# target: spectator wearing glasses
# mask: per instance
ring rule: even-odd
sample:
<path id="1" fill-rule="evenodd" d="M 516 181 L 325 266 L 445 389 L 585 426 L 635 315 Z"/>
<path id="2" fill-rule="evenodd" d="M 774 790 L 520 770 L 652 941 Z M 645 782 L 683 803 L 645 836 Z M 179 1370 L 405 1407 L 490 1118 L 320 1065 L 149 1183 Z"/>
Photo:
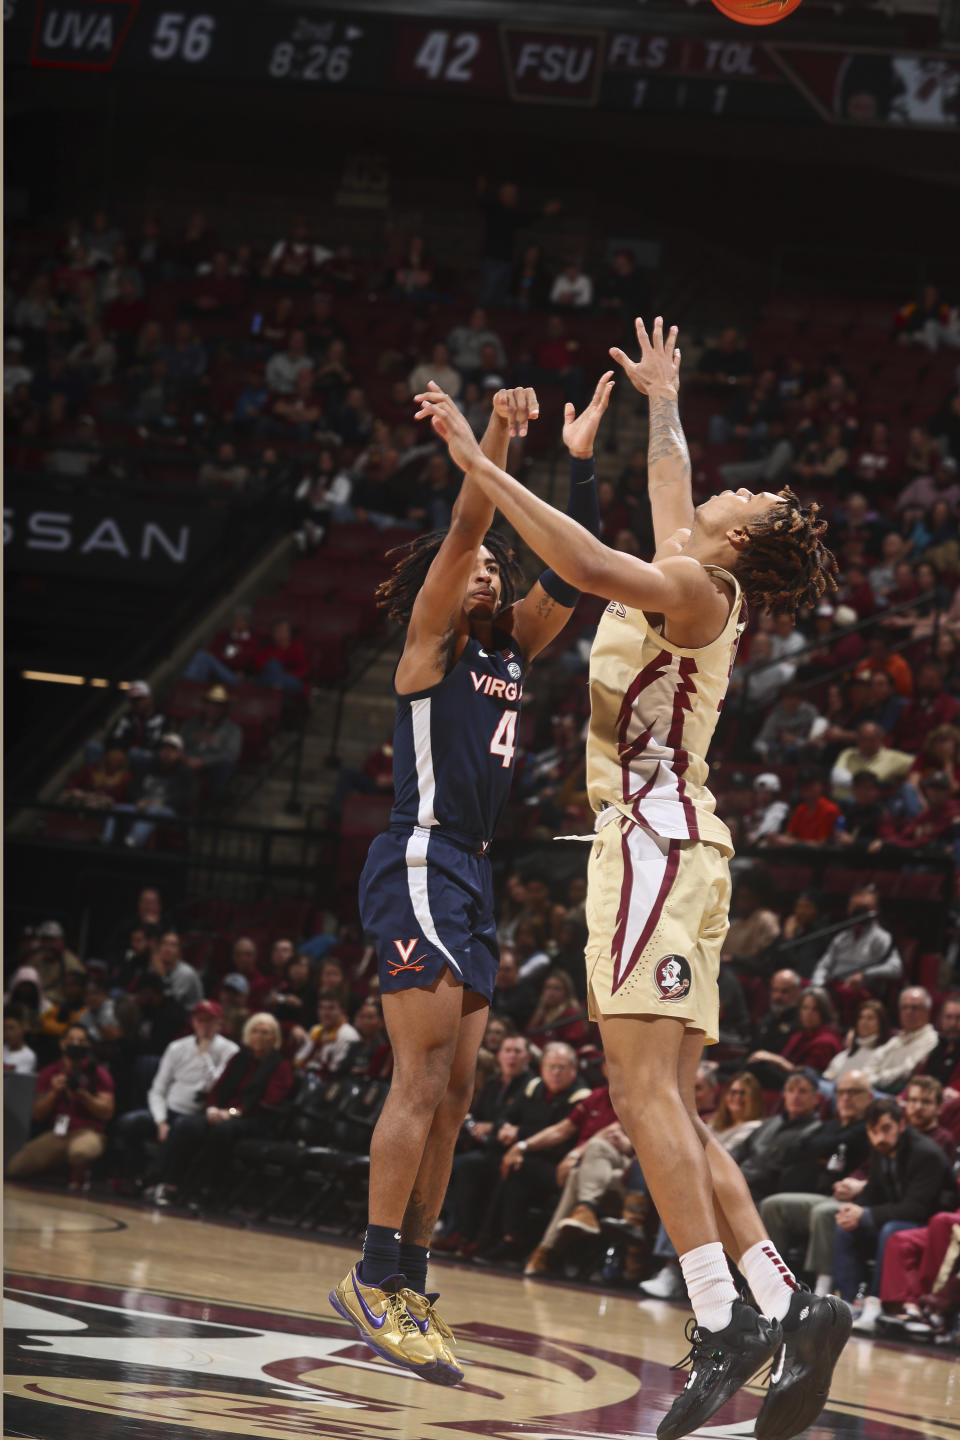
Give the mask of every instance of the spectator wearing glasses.
<path id="1" fill-rule="evenodd" d="M 864 1178 L 852 1178 L 867 1158 L 868 1146 L 864 1116 L 872 1100 L 872 1089 L 868 1076 L 860 1071 L 849 1071 L 838 1084 L 835 1097 L 837 1114 L 803 1142 L 789 1171 L 784 1171 L 782 1187 L 761 1201 L 760 1216 L 780 1254 L 788 1254 L 793 1247 L 805 1246 L 804 1270 L 816 1279 L 817 1294 L 830 1294 L 833 1270 L 833 1240 L 834 1218 L 843 1202 L 857 1198 L 866 1183 Z"/>
<path id="2" fill-rule="evenodd" d="M 937 1046 L 939 1037 L 930 1020 L 932 1000 L 925 988 L 917 986 L 905 989 L 899 997 L 898 1010 L 901 1030 L 877 1051 L 873 1077 L 875 1086 L 883 1091 L 895 1093 Z"/>

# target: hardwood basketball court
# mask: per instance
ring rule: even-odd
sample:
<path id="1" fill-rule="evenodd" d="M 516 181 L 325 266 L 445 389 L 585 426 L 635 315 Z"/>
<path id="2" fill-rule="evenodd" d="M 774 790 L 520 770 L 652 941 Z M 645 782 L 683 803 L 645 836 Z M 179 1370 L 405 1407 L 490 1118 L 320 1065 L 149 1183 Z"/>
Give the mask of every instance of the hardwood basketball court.
<path id="1" fill-rule="evenodd" d="M 355 1246 L 179 1218 L 145 1209 L 9 1187 L 6 1194 L 5 1373 L 5 1436 L 43 1440 L 198 1440 L 198 1436 L 262 1437 L 266 1440 L 370 1440 L 490 1437 L 503 1440 L 641 1440 L 652 1435 L 684 1378 L 669 1368 L 684 1354 L 685 1307 L 440 1263 L 432 1273 L 444 1292 L 443 1313 L 456 1329 L 468 1380 L 455 1390 L 431 1386 L 376 1359 L 327 1305 L 327 1292 L 353 1261 Z M 956 1440 L 960 1435 L 960 1365 L 955 1351 L 910 1348 L 853 1337 L 837 1369 L 831 1404 L 808 1437 L 855 1437 L 859 1440 Z M 756 1386 L 736 1397 L 698 1436 L 734 1440 L 751 1435 L 761 1392 Z"/>

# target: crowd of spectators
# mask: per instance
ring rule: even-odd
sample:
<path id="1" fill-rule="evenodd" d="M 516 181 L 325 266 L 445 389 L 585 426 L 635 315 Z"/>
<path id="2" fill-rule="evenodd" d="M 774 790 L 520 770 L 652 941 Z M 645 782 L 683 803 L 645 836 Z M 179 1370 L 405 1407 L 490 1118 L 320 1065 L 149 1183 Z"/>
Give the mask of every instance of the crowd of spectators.
<path id="1" fill-rule="evenodd" d="M 325 1136 L 323 1112 L 362 1092 L 372 1123 L 388 1087 L 392 1064 L 369 951 L 347 925 L 307 935 L 226 935 L 214 956 L 176 929 L 158 891 L 148 887 L 114 935 L 103 960 L 78 960 L 57 921 L 44 921 L 24 934 L 5 992 L 4 1069 L 37 1076 L 33 1137 L 8 1160 L 7 1176 L 20 1180 L 65 1169 L 72 1190 L 103 1184 L 144 1203 L 218 1212 L 249 1182 L 258 1146 L 283 1151 L 293 1118 Z M 738 875 L 731 931 L 721 962 L 721 1042 L 706 1053 L 695 1089 L 698 1111 L 741 1166 L 773 1237 L 810 1284 L 858 1302 L 861 1333 L 892 1326 L 924 1339 L 950 1335 L 960 1296 L 956 1285 L 932 1284 L 952 1237 L 943 1215 L 960 1224 L 954 1166 L 960 1134 L 960 991 L 924 988 L 910 978 L 875 885 L 865 884 L 846 901 L 845 928 L 825 927 L 825 896 L 801 893 L 783 916 L 760 869 Z M 682 1298 L 681 1271 L 609 1098 L 598 1034 L 587 1013 L 583 968 L 585 882 L 578 870 L 563 881 L 528 863 L 505 876 L 499 926 L 502 956 L 472 1104 L 463 1127 L 434 1248 L 470 1263 L 511 1265 L 534 1277 L 572 1273 L 636 1287 L 650 1298 Z M 317 1218 L 336 1227 L 348 1214 L 341 1191 L 332 1191 Z M 884 1258 L 891 1237 L 907 1230 L 889 1285 Z M 932 1222 L 939 1251 L 934 1270 L 927 1238 L 914 1234 Z M 355 1187 L 357 1144 L 344 1152 Z"/>

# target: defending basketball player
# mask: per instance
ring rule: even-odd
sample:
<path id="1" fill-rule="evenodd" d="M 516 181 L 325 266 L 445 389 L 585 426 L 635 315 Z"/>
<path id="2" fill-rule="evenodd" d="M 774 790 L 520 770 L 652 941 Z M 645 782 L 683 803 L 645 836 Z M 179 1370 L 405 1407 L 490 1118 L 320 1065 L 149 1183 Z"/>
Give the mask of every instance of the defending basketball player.
<path id="1" fill-rule="evenodd" d="M 728 926 L 730 837 L 707 787 L 706 757 L 747 617 L 747 602 L 790 613 L 834 587 L 835 560 L 821 539 L 826 525 L 791 493 L 724 492 L 693 509 L 688 454 L 678 412 L 680 357 L 673 328 L 665 341 L 659 317 L 651 340 L 638 319 L 639 363 L 614 349 L 610 353 L 650 404 L 649 476 L 657 551 L 651 564 L 608 549 L 484 459 L 449 399 L 417 397 L 454 457 L 529 544 L 572 585 L 610 599 L 590 653 L 591 718 L 587 750 L 587 789 L 597 818 L 589 865 L 587 966 L 591 1011 L 600 1023 L 615 1108 L 636 1149 L 649 1189 L 680 1259 L 694 1315 L 688 1382 L 658 1430 L 659 1440 L 676 1440 L 703 1425 L 764 1362 L 776 1358 L 756 1433 L 760 1440 L 786 1440 L 808 1426 L 826 1403 L 833 1367 L 850 1331 L 851 1316 L 841 1302 L 804 1293 L 766 1235 L 739 1169 L 696 1116 L 693 1085 L 703 1046 L 717 1040 L 719 954 Z M 741 1268 L 762 1313 L 739 1299 L 724 1252 Z"/>
<path id="2" fill-rule="evenodd" d="M 388 832 L 374 840 L 360 882 L 360 908 L 365 931 L 376 936 L 383 1012 L 394 1056 L 393 1082 L 371 1143 L 369 1218 L 362 1260 L 331 1293 L 330 1301 L 378 1354 L 437 1383 L 454 1384 L 464 1377 L 453 1353 L 453 1335 L 436 1312 L 436 1295 L 426 1294 L 428 1247 L 449 1179 L 454 1147 L 472 1096 L 476 1061 L 499 963 L 488 849 L 512 782 L 524 674 L 532 659 L 562 630 L 579 593 L 547 569 L 523 599 L 515 599 L 521 572 L 504 539 L 491 529 L 495 506 L 468 475 L 454 507 L 450 531 L 414 539 L 379 592 L 381 603 L 408 631 L 395 676 L 394 803 Z M 593 460 L 593 441 L 612 388 L 612 371 L 603 376 L 589 405 L 578 418 L 568 405 L 563 435 L 571 457 L 569 513 L 578 534 L 599 531 Z M 478 452 L 500 473 L 512 434 L 524 435 L 539 409 L 532 389 L 499 390 L 487 431 Z"/>

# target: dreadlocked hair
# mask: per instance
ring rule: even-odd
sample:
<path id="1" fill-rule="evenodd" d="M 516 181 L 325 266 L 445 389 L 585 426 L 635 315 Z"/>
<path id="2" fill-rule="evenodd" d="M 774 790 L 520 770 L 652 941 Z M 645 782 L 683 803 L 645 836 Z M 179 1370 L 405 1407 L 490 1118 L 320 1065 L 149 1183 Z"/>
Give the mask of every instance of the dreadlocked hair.
<path id="1" fill-rule="evenodd" d="M 389 618 L 404 625 L 408 624 L 415 600 L 424 583 L 428 571 L 446 536 L 446 530 L 418 534 L 414 540 L 388 551 L 388 557 L 397 557 L 390 577 L 378 586 L 376 592 L 378 607 L 386 611 Z M 506 608 L 515 601 L 524 574 L 513 550 L 497 530 L 489 530 L 481 543 L 491 552 L 499 567 L 501 582 L 500 609 Z"/>
<path id="2" fill-rule="evenodd" d="M 838 566 L 835 556 L 822 540 L 828 524 L 818 517 L 819 507 L 815 501 L 805 508 L 791 489 L 787 486 L 778 493 L 783 505 L 773 506 L 744 527 L 750 543 L 739 553 L 735 568 L 736 576 L 749 603 L 776 613 L 793 615 L 799 607 L 814 607 L 824 594 L 836 591 Z"/>

